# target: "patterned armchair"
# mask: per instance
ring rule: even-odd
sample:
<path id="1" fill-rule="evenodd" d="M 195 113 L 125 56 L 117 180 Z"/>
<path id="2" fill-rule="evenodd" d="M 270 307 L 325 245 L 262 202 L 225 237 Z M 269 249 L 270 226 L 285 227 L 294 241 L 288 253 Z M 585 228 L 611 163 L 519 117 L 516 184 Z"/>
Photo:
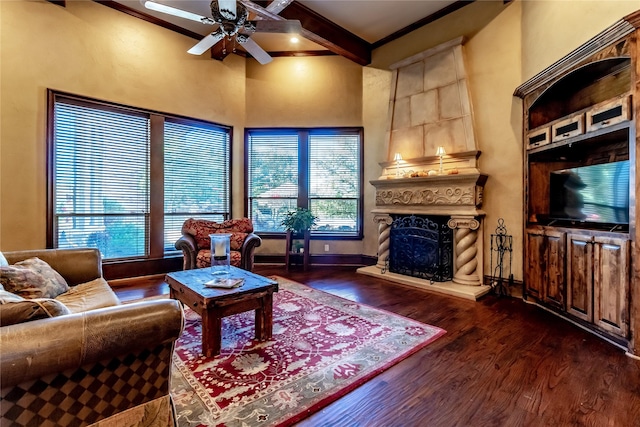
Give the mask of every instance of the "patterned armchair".
<path id="1" fill-rule="evenodd" d="M 253 224 L 249 218 L 244 218 L 227 220 L 220 223 L 210 220 L 189 218 L 185 221 L 182 227 L 182 235 L 175 244 L 176 248 L 182 250 L 184 258 L 183 265 L 184 270 L 207 267 L 211 266 L 210 234 L 223 233 L 230 233 L 231 265 L 250 271 L 253 269 L 255 247 L 261 246 L 261 239 L 253 233 Z"/>

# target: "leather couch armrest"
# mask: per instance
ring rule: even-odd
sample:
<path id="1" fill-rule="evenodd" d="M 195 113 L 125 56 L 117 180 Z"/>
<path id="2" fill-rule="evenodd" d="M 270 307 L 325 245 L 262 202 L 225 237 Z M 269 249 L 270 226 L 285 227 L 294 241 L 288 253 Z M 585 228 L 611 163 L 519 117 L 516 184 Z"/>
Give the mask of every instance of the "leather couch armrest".
<path id="1" fill-rule="evenodd" d="M 196 242 L 194 237 L 188 234 L 184 234 L 176 241 L 175 246 L 176 249 L 182 250 L 183 254 L 183 269 L 185 270 L 196 269 L 196 259 L 198 250 L 197 247 Z"/>
<path id="2" fill-rule="evenodd" d="M 242 246 L 241 251 L 241 268 L 248 271 L 252 271 L 254 263 L 254 253 L 255 249 L 261 245 L 261 238 L 253 233 L 247 234 L 247 236 Z"/>
<path id="3" fill-rule="evenodd" d="M 0 380 L 2 389 L 54 373 L 77 368 L 100 361 L 109 360 L 118 355 L 124 355 L 147 348 L 152 349 L 160 345 L 174 342 L 180 335 L 183 329 L 183 314 L 181 304 L 175 300 L 154 300 L 94 310 L 87 312 L 39 320 L 8 326 L 0 327 L 0 346 L 2 353 L 0 360 Z"/>

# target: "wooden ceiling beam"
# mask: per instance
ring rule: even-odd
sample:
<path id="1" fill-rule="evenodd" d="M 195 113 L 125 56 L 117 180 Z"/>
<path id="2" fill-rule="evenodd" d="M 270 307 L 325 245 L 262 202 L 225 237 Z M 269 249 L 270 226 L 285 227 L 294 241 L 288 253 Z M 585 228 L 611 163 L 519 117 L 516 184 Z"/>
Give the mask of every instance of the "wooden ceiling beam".
<path id="1" fill-rule="evenodd" d="M 231 53 L 230 49 L 226 49 L 226 44 L 225 46 L 226 41 L 220 41 L 214 45 L 210 50 L 211 50 L 211 58 L 222 61 L 223 60 Z"/>
<path id="2" fill-rule="evenodd" d="M 294 1 L 278 14 L 282 17 L 291 20 L 299 20 L 303 28 L 302 36 L 324 47 L 337 54 L 347 58 L 361 65 L 368 65 L 371 61 L 371 44 L 332 22 L 303 5 L 297 1 Z"/>

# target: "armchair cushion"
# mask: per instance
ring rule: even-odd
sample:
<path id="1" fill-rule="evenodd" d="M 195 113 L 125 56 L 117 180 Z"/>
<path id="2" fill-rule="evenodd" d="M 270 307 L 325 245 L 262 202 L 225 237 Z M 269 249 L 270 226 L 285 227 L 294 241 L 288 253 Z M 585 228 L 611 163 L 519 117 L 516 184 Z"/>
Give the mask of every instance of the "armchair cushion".
<path id="1" fill-rule="evenodd" d="M 197 268 L 203 268 L 211 266 L 211 253 L 210 249 L 207 249 L 198 251 L 196 259 L 196 264 Z M 241 266 L 241 252 L 232 250 L 230 252 L 230 264 L 237 267 Z"/>
<path id="2" fill-rule="evenodd" d="M 17 294 L 25 298 L 54 298 L 70 289 L 66 280 L 47 263 L 36 257 L 34 257 L 16 263 L 16 264 L 4 267 L 0 267 L 0 282 L 7 291 Z"/>

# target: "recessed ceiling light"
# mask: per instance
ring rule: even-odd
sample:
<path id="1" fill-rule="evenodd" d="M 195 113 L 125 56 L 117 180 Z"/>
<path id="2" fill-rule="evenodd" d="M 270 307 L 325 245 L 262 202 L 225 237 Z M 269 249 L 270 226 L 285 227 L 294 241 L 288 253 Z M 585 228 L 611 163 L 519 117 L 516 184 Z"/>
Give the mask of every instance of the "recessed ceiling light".
<path id="1" fill-rule="evenodd" d="M 291 43 L 295 43 L 294 44 L 299 42 L 299 38 L 294 36 L 295 37 L 291 37 L 290 40 Z"/>

